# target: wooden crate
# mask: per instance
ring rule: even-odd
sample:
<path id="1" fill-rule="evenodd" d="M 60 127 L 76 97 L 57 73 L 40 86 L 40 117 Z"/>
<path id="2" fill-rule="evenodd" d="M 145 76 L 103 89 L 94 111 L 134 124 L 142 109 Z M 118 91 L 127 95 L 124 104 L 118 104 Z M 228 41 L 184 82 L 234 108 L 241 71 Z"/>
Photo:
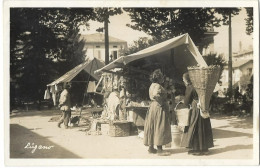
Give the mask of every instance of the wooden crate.
<path id="1" fill-rule="evenodd" d="M 113 137 L 120 137 L 129 136 L 130 134 L 130 123 L 128 122 L 124 122 L 118 121 L 116 122 L 111 122 L 109 125 L 109 135 Z"/>
<path id="2" fill-rule="evenodd" d="M 108 135 L 109 133 L 109 124 L 101 124 L 101 131 L 102 135 Z"/>

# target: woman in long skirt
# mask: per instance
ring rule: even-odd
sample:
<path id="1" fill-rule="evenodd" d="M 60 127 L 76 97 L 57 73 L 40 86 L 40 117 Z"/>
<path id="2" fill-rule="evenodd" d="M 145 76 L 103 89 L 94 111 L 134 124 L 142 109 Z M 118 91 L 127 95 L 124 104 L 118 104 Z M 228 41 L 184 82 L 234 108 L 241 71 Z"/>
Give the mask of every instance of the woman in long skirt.
<path id="1" fill-rule="evenodd" d="M 200 114 L 200 110 L 197 106 L 198 102 L 198 97 L 196 92 L 194 88 L 191 84 L 191 82 L 188 73 L 183 74 L 183 80 L 186 86 L 184 102 L 185 106 L 189 107 L 190 105 L 192 109 L 190 116 L 190 122 L 189 126 L 184 128 L 184 134 L 182 139 L 181 146 L 185 147 L 190 149 L 188 153 L 188 154 L 199 155 L 205 155 L 209 154 L 208 149 L 214 146 L 213 143 L 213 138 L 211 125 L 210 118 L 203 118 Z"/>
<path id="2" fill-rule="evenodd" d="M 146 116 L 144 128 L 144 145 L 149 146 L 148 152 L 151 153 L 158 153 L 158 155 L 169 155 L 169 152 L 164 152 L 162 149 L 162 145 L 166 145 L 172 141 L 170 123 L 170 117 L 169 110 L 166 99 L 167 93 L 163 87 L 160 85 L 164 82 L 164 78 L 162 72 L 158 69 L 152 73 L 151 78 L 152 83 L 149 89 L 149 96 L 152 101 L 149 108 L 148 112 Z M 154 147 L 155 144 L 157 147 L 157 151 Z"/>

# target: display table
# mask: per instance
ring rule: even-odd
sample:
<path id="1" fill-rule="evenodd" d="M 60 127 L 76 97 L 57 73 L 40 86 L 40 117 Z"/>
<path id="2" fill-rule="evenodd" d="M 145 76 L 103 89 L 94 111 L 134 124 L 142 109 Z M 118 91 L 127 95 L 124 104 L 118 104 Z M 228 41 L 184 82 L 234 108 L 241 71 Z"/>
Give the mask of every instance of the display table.
<path id="1" fill-rule="evenodd" d="M 144 124 L 144 123 L 147 111 L 148 111 L 149 106 L 143 106 L 139 107 L 135 106 L 128 106 L 126 107 L 127 115 L 127 119 L 129 122 L 133 122 L 135 126 L 139 127 L 142 126 L 143 128 Z"/>

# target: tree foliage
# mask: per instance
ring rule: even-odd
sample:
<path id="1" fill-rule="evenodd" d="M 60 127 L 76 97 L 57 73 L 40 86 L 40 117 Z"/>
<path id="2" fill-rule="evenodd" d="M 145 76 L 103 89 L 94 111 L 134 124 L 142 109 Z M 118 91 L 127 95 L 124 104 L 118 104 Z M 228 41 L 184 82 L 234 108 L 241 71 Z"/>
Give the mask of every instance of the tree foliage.
<path id="1" fill-rule="evenodd" d="M 138 52 L 139 51 L 149 47 L 158 43 L 159 42 L 155 40 L 157 39 L 153 39 L 146 37 L 140 37 L 138 40 L 134 41 L 134 44 L 130 46 L 126 52 L 126 56 L 127 55 Z"/>
<path id="2" fill-rule="evenodd" d="M 249 36 L 250 35 L 253 33 L 253 8 L 246 8 L 247 16 L 246 20 L 245 18 L 246 22 L 246 32 Z"/>
<path id="3" fill-rule="evenodd" d="M 229 14 L 231 14 L 231 16 L 238 15 L 241 10 L 240 8 L 217 8 L 215 9 L 216 13 L 220 14 L 220 18 L 218 18 L 222 21 L 223 25 L 228 25 L 229 23 Z"/>
<path id="4" fill-rule="evenodd" d="M 204 55 L 203 57 L 205 61 L 207 64 L 208 65 L 219 65 L 220 67 L 220 78 L 224 69 L 224 67 L 226 64 L 226 62 L 222 55 L 218 55 L 215 53 L 210 53 L 212 54 Z"/>
<path id="5" fill-rule="evenodd" d="M 121 8 L 113 8 L 109 7 L 111 8 L 95 8 L 94 11 L 94 17 L 93 19 L 99 22 L 103 22 L 111 16 L 118 15 L 118 14 L 122 14 L 123 12 Z"/>
<path id="6" fill-rule="evenodd" d="M 84 43 L 78 33 L 80 24 L 88 27 L 88 20 L 95 20 L 103 22 L 105 17 L 122 13 L 121 8 L 41 8 L 11 8 L 10 13 L 10 64 L 11 90 L 12 92 L 17 91 L 11 99 L 15 97 L 23 99 L 34 100 L 40 100 L 43 96 L 43 92 L 47 84 L 74 67 L 83 61 L 85 56 Z"/>
<path id="7" fill-rule="evenodd" d="M 78 30 L 78 26 L 82 24 L 88 25 L 87 22 L 92 17 L 93 9 L 59 8 L 11 8 L 10 13 L 10 74 L 13 83 L 19 92 L 14 95 L 22 99 L 39 100 L 43 95 L 43 91 L 47 84 L 66 71 L 70 69 L 82 61 L 84 55 L 82 49 L 82 43 L 76 34 Z"/>
<path id="8" fill-rule="evenodd" d="M 204 44 L 203 38 L 206 31 L 214 26 L 218 27 L 220 20 L 214 16 L 215 12 L 214 9 L 208 8 L 124 8 L 124 10 L 130 14 L 131 20 L 134 24 L 128 24 L 128 26 L 136 30 L 143 31 L 153 37 L 159 42 L 178 36 L 185 33 L 189 33 L 195 44 L 207 45 L 209 44 Z"/>

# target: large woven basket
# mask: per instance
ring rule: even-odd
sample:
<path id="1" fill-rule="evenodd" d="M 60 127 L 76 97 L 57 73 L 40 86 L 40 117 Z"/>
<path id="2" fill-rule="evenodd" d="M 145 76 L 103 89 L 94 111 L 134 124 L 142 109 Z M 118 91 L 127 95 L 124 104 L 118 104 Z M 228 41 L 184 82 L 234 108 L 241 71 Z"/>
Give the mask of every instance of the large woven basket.
<path id="1" fill-rule="evenodd" d="M 109 127 L 109 135 L 113 137 L 120 137 L 129 136 L 130 134 L 130 124 L 129 122 L 113 121 L 115 122 L 110 122 Z"/>
<path id="2" fill-rule="evenodd" d="M 212 95 L 217 82 L 219 80 L 220 72 L 220 66 L 213 65 L 215 66 L 203 67 L 188 67 L 188 71 L 190 79 L 198 95 L 200 102 L 201 108 L 203 112 L 207 112 L 209 111 L 209 107 L 210 101 Z"/>

